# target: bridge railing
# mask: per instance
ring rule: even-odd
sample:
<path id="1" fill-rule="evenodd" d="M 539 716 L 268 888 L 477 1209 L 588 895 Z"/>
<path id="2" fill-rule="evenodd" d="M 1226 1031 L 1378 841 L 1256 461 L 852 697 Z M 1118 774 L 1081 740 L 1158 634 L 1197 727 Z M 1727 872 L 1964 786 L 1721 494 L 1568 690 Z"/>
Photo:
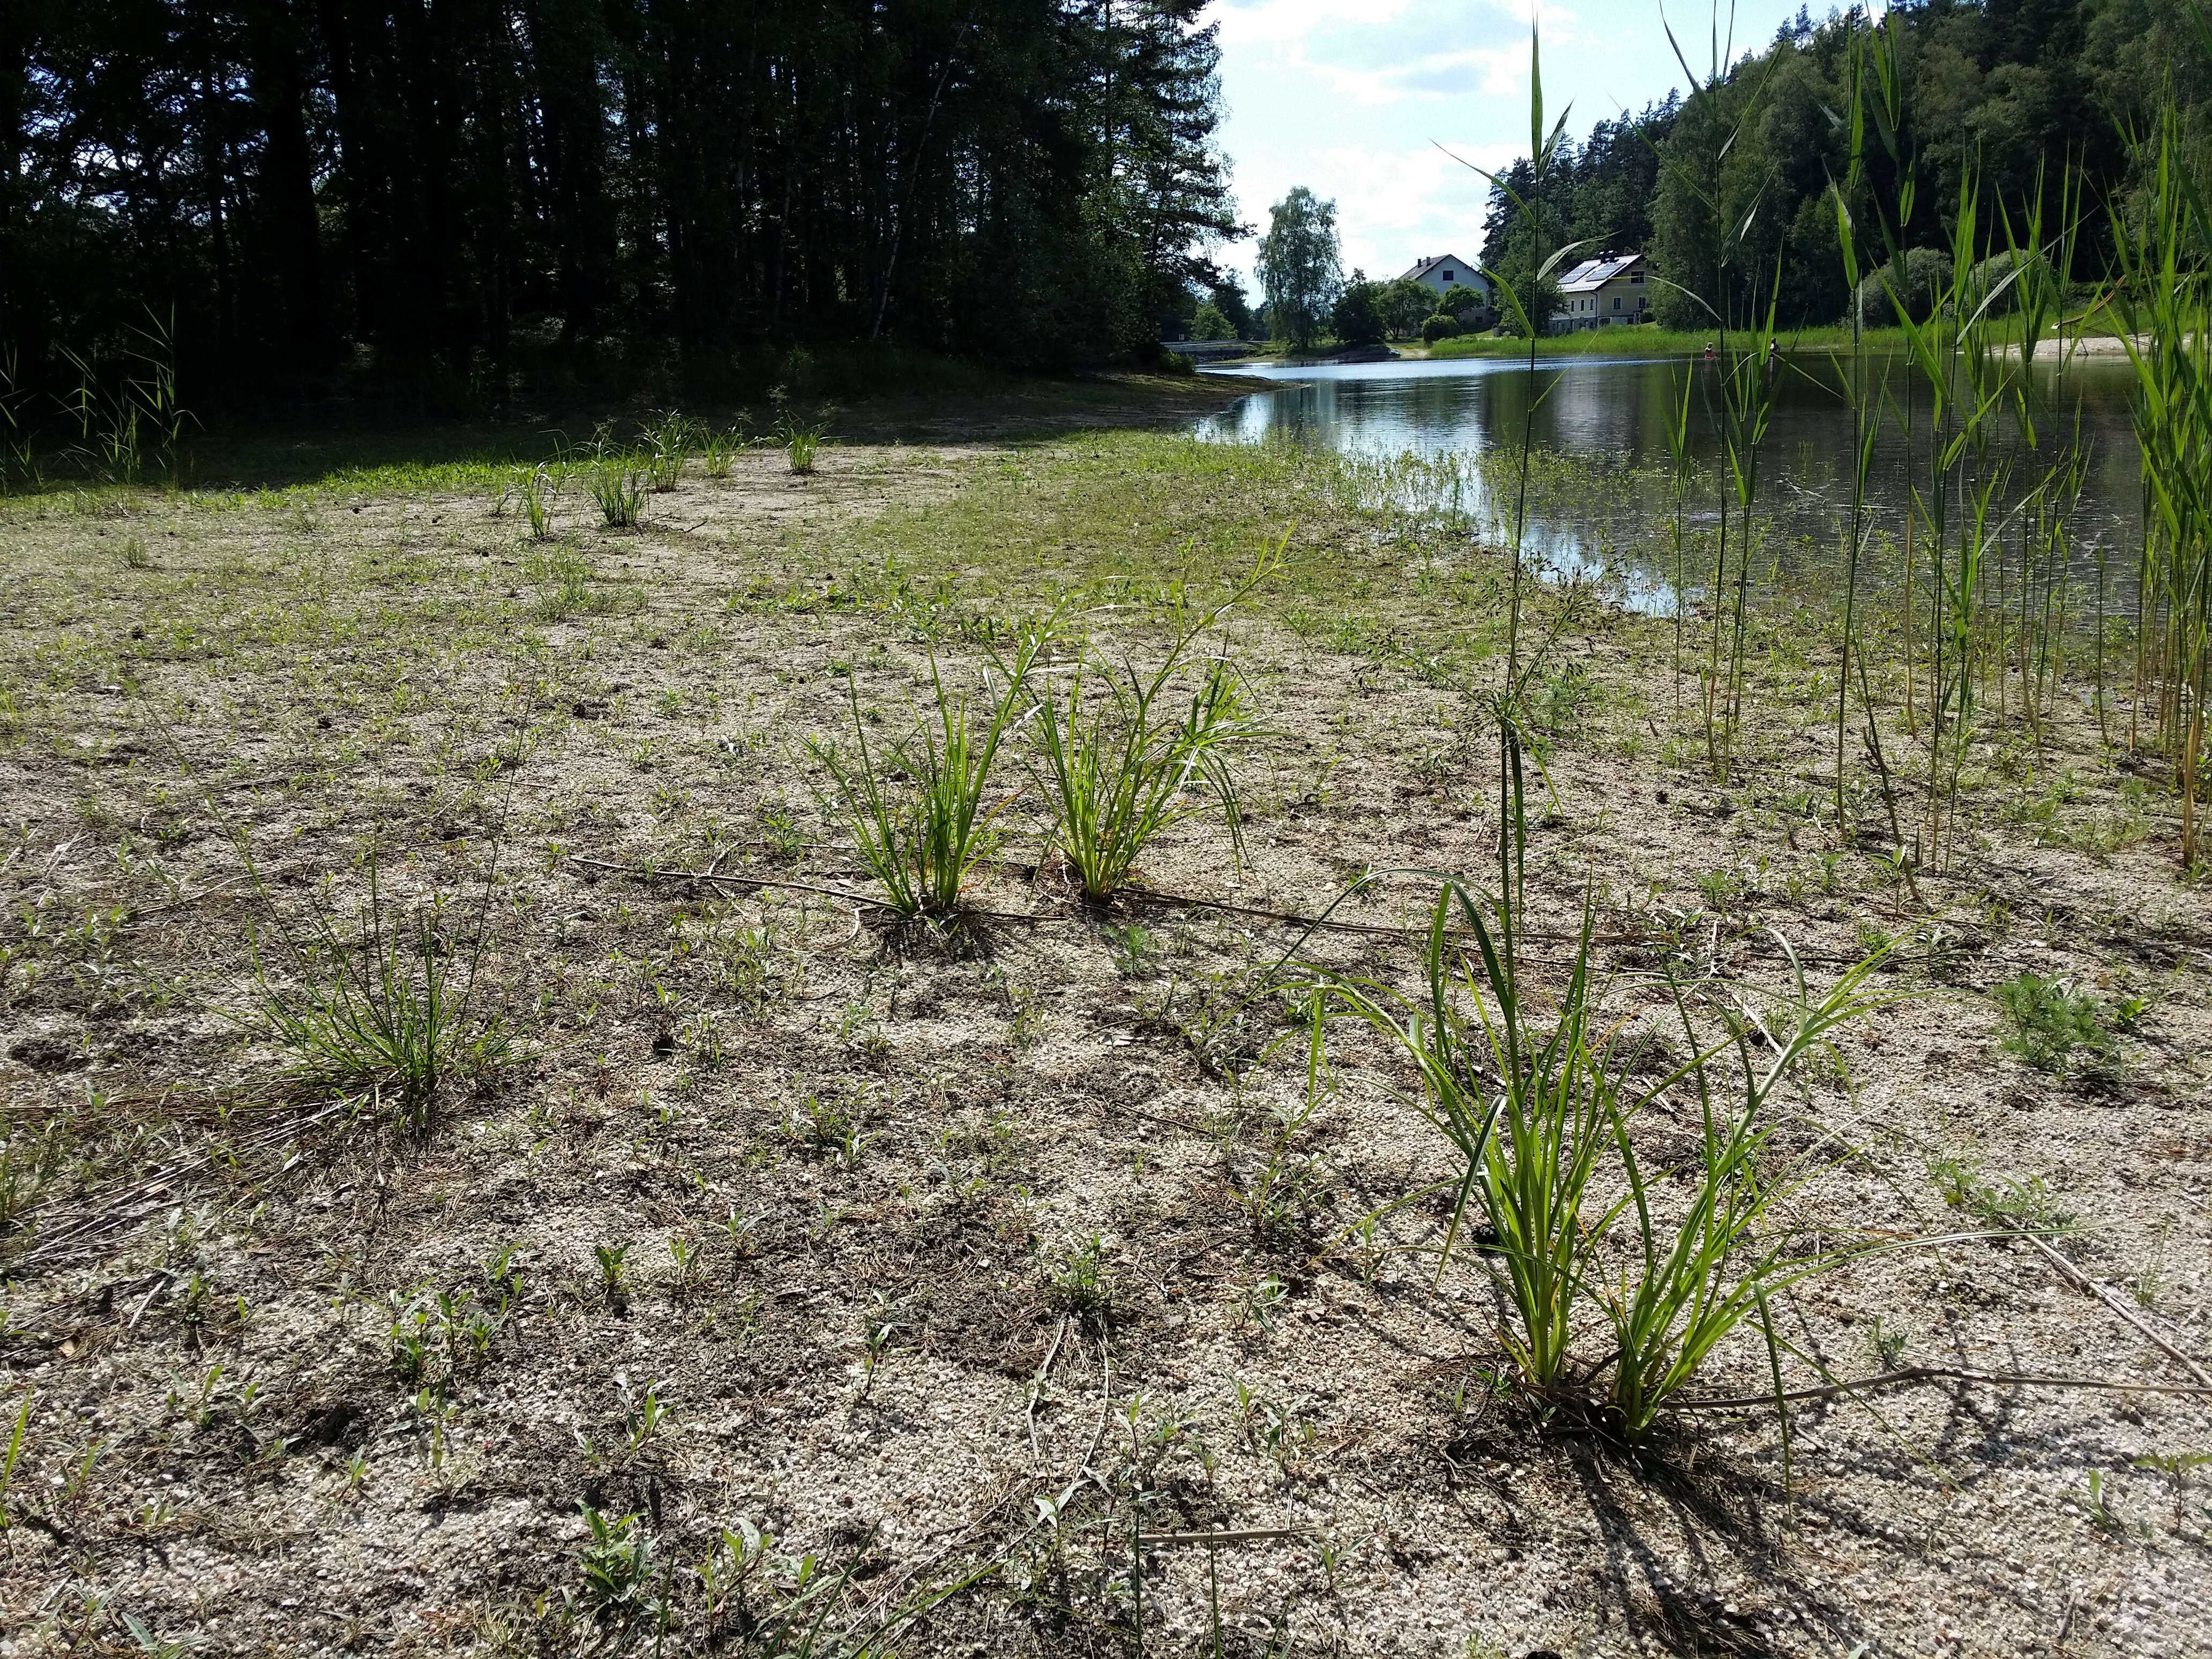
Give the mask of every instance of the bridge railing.
<path id="1" fill-rule="evenodd" d="M 1251 343 L 1239 340 L 1162 341 L 1162 349 L 1177 353 L 1194 362 L 1216 360 L 1249 355 L 1255 349 Z"/>

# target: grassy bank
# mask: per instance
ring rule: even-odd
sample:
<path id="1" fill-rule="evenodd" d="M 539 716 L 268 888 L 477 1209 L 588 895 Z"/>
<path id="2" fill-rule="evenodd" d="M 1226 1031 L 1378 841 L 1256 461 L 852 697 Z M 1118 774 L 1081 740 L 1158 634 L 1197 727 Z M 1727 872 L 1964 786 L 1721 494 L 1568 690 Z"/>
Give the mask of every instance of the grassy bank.
<path id="1" fill-rule="evenodd" d="M 1717 331 L 1670 331 L 1650 325 L 1608 327 L 1540 338 L 1536 343 L 1538 358 L 1700 356 L 1720 339 Z M 1528 358 L 1529 346 L 1527 338 L 1480 334 L 1440 340 L 1426 348 L 1427 356 L 1443 359 L 1475 357 Z M 1846 325 L 1777 330 L 1776 337 L 1784 353 L 1848 354 L 1853 347 L 1852 332 Z M 1905 331 L 1891 327 L 1869 329 L 1863 337 L 1868 350 L 1876 354 L 1899 355 L 1907 348 Z M 2108 315 L 2084 321 L 2077 337 L 2092 342 L 2113 339 L 2118 325 Z M 1996 345 L 2018 343 L 2019 328 L 2000 319 L 1988 326 L 1987 337 Z M 2039 346 L 2045 360 L 2056 355 L 2057 344 L 2046 333 Z"/>
<path id="2" fill-rule="evenodd" d="M 180 420 L 174 459 L 166 466 L 149 431 L 132 430 L 128 452 L 112 453 L 98 433 L 81 442 L 67 432 L 24 428 L 27 466 L 0 466 L 0 495 L 66 495 L 129 478 L 166 481 L 167 487 L 191 491 L 258 490 L 310 485 L 376 490 L 490 488 L 516 468 L 571 460 L 599 442 L 634 447 L 674 414 L 741 442 L 769 441 L 788 415 L 799 417 L 834 440 L 877 443 L 955 440 L 980 434 L 1000 441 L 1065 431 L 1178 422 L 1217 409 L 1243 389 L 1221 379 L 1131 371 L 1051 377 L 1014 374 L 967 362 L 885 346 L 789 350 L 750 364 L 744 393 L 629 399 L 527 398 L 501 413 L 465 419 L 411 416 L 367 402 L 351 416 L 288 411 L 275 418 L 187 412 Z"/>
<path id="3" fill-rule="evenodd" d="M 1804 1029 L 1786 937 L 1819 996 L 1872 951 L 1901 1001 L 1809 1047 L 1780 1074 L 1753 1249 L 1793 1262 L 1850 1241 L 1850 1260 L 1790 1285 L 1696 1362 L 1649 1425 L 1609 1404 L 1607 1287 L 1647 1273 L 1630 1223 L 1597 1229 L 1549 1394 L 1528 1388 L 1493 1234 L 1447 1246 L 1462 1164 L 1401 1039 L 1348 1008 L 1429 1006 L 1435 871 L 1490 878 L 1503 826 L 1497 704 L 1513 614 L 1511 564 L 1438 470 L 1090 426 L 1116 398 L 1164 414 L 1188 383 L 934 412 L 936 440 L 745 449 L 644 475 L 634 525 L 610 526 L 590 468 L 561 475 L 533 529 L 513 467 L 550 451 L 299 457 L 282 488 L 67 490 L 0 503 L 15 575 L 0 613 L 0 1012 L 7 1421 L 0 1590 L 45 1651 L 187 1643 L 210 1651 L 738 1652 L 1126 1653 L 1360 1653 L 1912 1650 L 1947 1620 L 1996 1652 L 2072 1626 L 2186 1645 L 2194 1618 L 2144 1562 L 2203 1560 L 2208 1524 L 2187 1459 L 2212 1433 L 2197 1395 L 2028 1385 L 2022 1374 L 2164 1388 L 2206 1327 L 2205 893 L 2176 878 L 2171 791 L 2101 733 L 2075 678 L 2035 723 L 1986 713 L 1966 758 L 1951 862 L 1917 871 L 1888 830 L 1922 808 L 1914 720 L 1875 684 L 1886 774 L 1853 753 L 1838 823 L 1828 742 L 1841 619 L 1823 595 L 1764 592 L 1744 623 L 1745 717 L 1717 766 L 1675 628 L 1550 583 L 1526 596 L 1521 1000 L 1537 1026 L 1569 999 L 1585 921 L 1589 1012 L 1624 1033 L 1600 1071 L 1655 1085 L 1710 1040 L 1719 1099 Z M 1002 707 L 1012 662 L 1048 622 L 1031 669 L 1064 725 L 1196 640 L 1162 706 L 1229 735 L 1236 834 L 1216 793 L 1181 792 L 1109 902 L 1083 902 L 1040 698 L 1005 733 L 957 916 L 892 915 L 848 778 L 866 750 L 890 800 L 910 802 L 946 708 Z M 1711 1142 L 1694 1088 L 1672 1084 L 1619 1125 L 1583 1218 L 1641 1194 L 1674 1226 Z M 1559 499 L 1635 484 L 1539 457 L 1534 489 Z M 1765 1400 L 1878 1375 L 1879 1416 L 1844 1398 Z M 1499 1081 L 1479 1045 L 1446 1072 L 1480 1098 Z"/>
<path id="4" fill-rule="evenodd" d="M 1679 331 L 1645 325 L 1603 328 L 1541 337 L 1535 343 L 1539 358 L 1596 356 L 1644 357 L 1700 355 L 1718 338 L 1714 331 Z M 1434 342 L 1428 354 L 1436 358 L 1483 357 L 1527 358 L 1530 344 L 1525 337 L 1468 335 Z M 1844 327 L 1799 331 L 1788 337 L 1793 347 L 1802 349 L 1850 346 L 1850 331 Z"/>

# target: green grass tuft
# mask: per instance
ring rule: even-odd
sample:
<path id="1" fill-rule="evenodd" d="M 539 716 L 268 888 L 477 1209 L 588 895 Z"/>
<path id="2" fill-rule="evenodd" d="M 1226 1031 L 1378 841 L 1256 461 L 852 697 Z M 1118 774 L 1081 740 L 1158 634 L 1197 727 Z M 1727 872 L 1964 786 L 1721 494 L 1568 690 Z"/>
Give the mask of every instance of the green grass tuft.
<path id="1" fill-rule="evenodd" d="M 879 766 L 870 748 L 855 687 L 848 680 L 856 754 L 849 763 L 834 746 L 810 741 L 809 750 L 833 777 L 829 803 L 854 830 L 860 858 L 882 886 L 890 908 L 901 916 L 949 916 L 957 909 L 970 870 L 987 848 L 991 822 L 1020 792 L 985 805 L 990 769 L 1007 732 L 1022 714 L 1031 662 L 1042 641 L 1039 636 L 1025 643 L 1009 665 L 1004 686 L 992 699 L 989 716 L 980 730 L 970 719 L 966 697 L 948 695 L 933 656 L 932 678 L 937 704 L 935 724 L 917 716 L 915 731 Z M 894 774 L 910 777 L 911 786 L 901 788 Z"/>
<path id="2" fill-rule="evenodd" d="M 1225 600 L 1196 615 L 1186 614 L 1176 597 L 1173 641 L 1158 666 L 1147 676 L 1124 664 L 1117 672 L 1097 665 L 1087 647 L 1079 654 L 1064 694 L 1048 693 L 1041 699 L 1037 743 L 1043 757 L 1043 786 L 1058 814 L 1058 842 L 1086 898 L 1103 901 L 1125 884 L 1144 848 L 1170 825 L 1218 804 L 1227 820 L 1234 856 L 1242 857 L 1240 805 L 1227 759 L 1233 750 L 1266 735 L 1248 712 L 1243 682 L 1224 652 L 1206 662 L 1188 697 L 1177 696 L 1177 681 L 1205 636 L 1277 568 L 1279 548 L 1260 561 Z"/>
<path id="3" fill-rule="evenodd" d="M 586 473 L 587 489 L 601 513 L 604 523 L 609 529 L 635 526 L 639 520 L 646 492 L 647 473 L 634 457 L 621 451 L 606 451 L 596 457 Z"/>
<path id="4" fill-rule="evenodd" d="M 362 1094 L 370 1104 L 391 1106 L 404 1127 L 418 1132 L 427 1127 L 441 1085 L 452 1076 L 483 1074 L 509 1063 L 513 1042 L 501 1020 L 480 1010 L 477 995 L 484 938 L 479 916 L 475 938 L 460 949 L 449 946 L 436 927 L 434 911 L 400 910 L 386 903 L 374 851 L 368 860 L 369 897 L 356 919 L 358 939 L 344 938 L 329 915 L 317 912 L 313 939 L 300 945 L 286 936 L 295 969 L 280 985 L 254 941 L 252 962 L 265 1029 L 290 1055 L 289 1075 L 308 1085 Z"/>
<path id="5" fill-rule="evenodd" d="M 1882 957 L 1879 951 L 1851 967 L 1817 1000 L 1802 980 L 1770 1052 L 1756 1060 L 1731 1003 L 1718 1010 L 1735 1035 L 1700 1049 L 1684 991 L 1674 988 L 1692 1056 L 1653 1083 L 1632 1085 L 1642 1054 L 1621 1056 L 1597 1010 L 1591 951 L 1595 908 L 1589 904 L 1555 1017 L 1541 1030 L 1519 992 L 1520 865 L 1524 837 L 1518 745 L 1510 730 L 1501 739 L 1501 793 L 1506 803 L 1498 895 L 1486 899 L 1454 878 L 1438 889 L 1425 945 L 1427 996 L 1411 998 L 1377 981 L 1323 974 L 1308 989 L 1399 1048 L 1421 1079 L 1418 1103 L 1450 1144 L 1460 1163 L 1450 1219 L 1437 1256 L 1440 1275 L 1474 1209 L 1482 1224 L 1484 1267 L 1512 1315 L 1504 1339 L 1525 1390 L 1544 1402 L 1601 1398 L 1615 1428 L 1631 1440 L 1644 1436 L 1723 1340 L 1748 1320 L 1765 1327 L 1768 1296 L 1848 1261 L 1855 1247 L 1803 1249 L 1771 1215 L 1800 1183 L 1776 1170 L 1774 1098 L 1781 1081 L 1831 1030 L 1892 999 L 1865 989 Z M 1630 1133 L 1644 1109 L 1679 1084 L 1695 1091 L 1701 1127 L 1697 1144 L 1671 1168 L 1647 1170 Z M 1601 1358 L 1577 1357 L 1577 1341 L 1594 1315 L 1610 1333 Z M 1732 1047 L 1738 1060 L 1733 1081 L 1720 1056 Z M 1476 947 L 1472 957 L 1454 938 L 1454 924 Z M 1627 1232 L 1625 1262 L 1614 1234 Z"/>

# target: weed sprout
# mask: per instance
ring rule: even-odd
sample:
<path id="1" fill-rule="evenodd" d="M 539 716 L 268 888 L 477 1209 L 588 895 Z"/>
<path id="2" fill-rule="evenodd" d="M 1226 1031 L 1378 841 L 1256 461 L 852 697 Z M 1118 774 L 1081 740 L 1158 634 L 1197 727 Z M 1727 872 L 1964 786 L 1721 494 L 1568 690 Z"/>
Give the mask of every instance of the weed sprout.
<path id="1" fill-rule="evenodd" d="M 650 1541 L 635 1513 L 610 1518 L 586 1503 L 580 1507 L 589 1531 L 589 1539 L 577 1552 L 580 1583 L 576 1597 L 583 1611 L 596 1623 L 623 1632 L 642 1621 L 664 1618 L 665 1610 L 654 1593 L 658 1578 Z"/>
<path id="2" fill-rule="evenodd" d="M 2105 1026 L 2096 999 L 2072 988 L 2066 981 L 2027 971 L 1996 987 L 1991 994 L 2004 1016 L 2007 1030 L 2001 1046 L 2034 1069 L 2054 1075 L 2064 1073 L 2077 1058 L 2092 1073 L 2112 1070 L 2118 1058 L 2118 1045 Z"/>
<path id="3" fill-rule="evenodd" d="M 593 1256 L 599 1270 L 603 1293 L 611 1306 L 619 1306 L 624 1294 L 627 1275 L 627 1260 L 631 1246 L 629 1243 L 608 1243 L 593 1245 Z"/>
<path id="4" fill-rule="evenodd" d="M 1047 1263 L 1048 1304 L 1095 1333 L 1102 1333 L 1111 1325 L 1115 1288 L 1105 1262 L 1105 1247 L 1099 1235 L 1093 1233 L 1079 1244 Z"/>

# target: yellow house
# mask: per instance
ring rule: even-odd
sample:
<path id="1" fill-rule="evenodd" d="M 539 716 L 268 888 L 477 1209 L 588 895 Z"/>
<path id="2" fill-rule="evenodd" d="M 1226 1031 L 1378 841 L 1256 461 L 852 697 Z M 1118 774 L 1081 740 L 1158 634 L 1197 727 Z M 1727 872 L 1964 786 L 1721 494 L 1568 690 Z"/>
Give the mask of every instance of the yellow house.
<path id="1" fill-rule="evenodd" d="M 1559 282 L 1560 302 L 1550 319 L 1549 330 L 1553 334 L 1653 321 L 1648 267 L 1644 255 L 1609 253 L 1573 266 Z"/>

